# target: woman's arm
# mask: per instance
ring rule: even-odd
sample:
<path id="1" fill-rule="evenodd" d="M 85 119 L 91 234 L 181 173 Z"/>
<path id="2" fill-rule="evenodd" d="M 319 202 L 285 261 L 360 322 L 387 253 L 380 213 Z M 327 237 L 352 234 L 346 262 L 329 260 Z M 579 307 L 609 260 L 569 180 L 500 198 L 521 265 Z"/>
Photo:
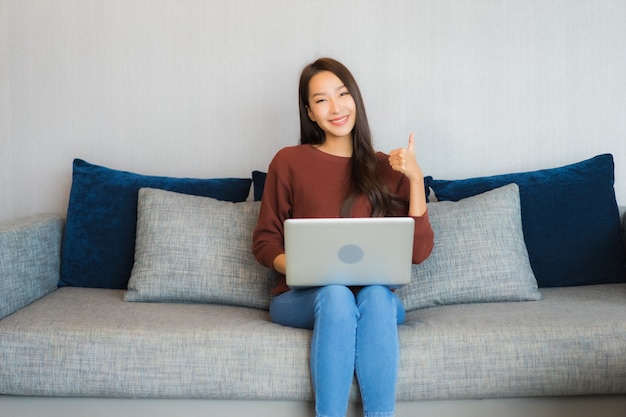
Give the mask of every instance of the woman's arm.
<path id="1" fill-rule="evenodd" d="M 415 219 L 414 245 L 413 248 L 413 264 L 419 264 L 429 257 L 434 245 L 434 235 L 429 221 L 426 200 L 424 181 L 422 170 L 416 160 L 414 148 L 414 134 L 409 135 L 409 142 L 408 147 L 395 150 L 390 152 L 389 157 L 389 163 L 392 169 L 403 174 L 409 180 L 408 189 L 408 194 L 409 206 L 407 214 Z"/>
<path id="2" fill-rule="evenodd" d="M 259 262 L 266 267 L 275 269 L 274 262 L 279 255 L 284 254 L 283 229 L 283 223 L 286 216 L 285 209 L 288 205 L 285 201 L 287 192 L 283 189 L 284 187 L 279 180 L 279 172 L 282 167 L 278 153 L 270 164 L 266 179 L 256 227 L 253 234 L 253 243 L 252 247 L 254 255 Z"/>

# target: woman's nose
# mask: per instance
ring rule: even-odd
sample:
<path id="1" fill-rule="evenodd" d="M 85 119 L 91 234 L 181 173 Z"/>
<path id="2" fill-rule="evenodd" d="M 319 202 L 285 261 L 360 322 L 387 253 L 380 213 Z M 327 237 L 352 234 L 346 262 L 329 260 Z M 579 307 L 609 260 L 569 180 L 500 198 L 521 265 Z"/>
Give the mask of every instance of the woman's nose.
<path id="1" fill-rule="evenodd" d="M 338 113 L 340 108 L 339 103 L 335 100 L 330 100 L 330 109 L 331 113 Z"/>

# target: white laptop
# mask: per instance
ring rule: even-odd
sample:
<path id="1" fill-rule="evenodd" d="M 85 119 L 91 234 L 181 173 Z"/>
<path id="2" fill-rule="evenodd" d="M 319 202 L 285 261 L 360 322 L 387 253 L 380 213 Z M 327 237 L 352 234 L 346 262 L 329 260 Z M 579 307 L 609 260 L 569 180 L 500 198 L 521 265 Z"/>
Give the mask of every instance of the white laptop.
<path id="1" fill-rule="evenodd" d="M 410 282 L 411 274 L 414 228 L 414 220 L 409 217 L 384 217 L 376 218 L 288 219 L 284 223 L 287 286 L 295 289 L 336 284 L 360 286 L 377 284 L 397 288 Z"/>

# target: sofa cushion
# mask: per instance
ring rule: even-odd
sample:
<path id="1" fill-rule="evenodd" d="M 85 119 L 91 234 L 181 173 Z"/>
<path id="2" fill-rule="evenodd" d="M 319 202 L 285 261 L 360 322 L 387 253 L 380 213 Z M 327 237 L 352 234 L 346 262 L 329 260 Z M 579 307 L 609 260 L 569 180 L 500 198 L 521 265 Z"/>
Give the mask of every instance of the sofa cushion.
<path id="1" fill-rule="evenodd" d="M 400 326 L 401 354 L 401 370 L 398 376 L 398 397 L 403 398 L 419 392 L 421 399 L 446 399 L 585 395 L 623 393 L 626 386 L 626 306 L 626 284 L 609 284 L 603 285 L 549 288 L 541 289 L 542 300 L 530 303 L 502 303 L 451 305 L 413 311 L 406 315 L 407 326 Z M 404 338 L 403 327 L 410 327 L 412 336 Z M 542 415 L 561 415 L 553 411 Z M 508 416 L 504 408 L 499 415 Z"/>
<path id="2" fill-rule="evenodd" d="M 86 288 L 61 288 L 0 322 L 0 394 L 51 396 L 141 398 L 204 398 L 248 400 L 313 400 L 309 364 L 311 331 L 272 324 L 267 311 L 242 307 L 202 304 L 130 303 L 122 301 L 123 291 Z M 626 371 L 626 284 L 545 289 L 544 299 L 539 302 L 449 305 L 409 312 L 405 324 L 398 326 L 400 350 L 397 390 L 397 401 L 449 399 L 610 394 L 623 393 Z M 352 400 L 358 400 L 357 383 L 352 386 Z"/>
<path id="3" fill-rule="evenodd" d="M 619 213 L 614 191 L 614 166 L 612 154 L 603 154 L 587 160 L 557 168 L 527 172 L 457 180 L 431 180 L 429 184 L 439 200 L 457 201 L 510 183 L 519 184 L 523 230 L 531 264 L 540 287 L 548 287 L 622 282 L 626 280 L 624 265 L 624 256 Z"/>
<path id="4" fill-rule="evenodd" d="M 159 188 L 189 194 L 207 196 L 229 201 L 245 201 L 249 194 L 251 179 L 226 178 L 214 179 L 173 178 L 156 176 L 149 176 L 107 168 L 76 159 L 73 164 L 73 180 L 70 195 L 66 228 L 63 242 L 61 275 L 59 286 L 95 287 L 125 289 L 128 281 L 133 264 L 137 210 L 137 192 L 142 187 Z"/>
<path id="5" fill-rule="evenodd" d="M 88 397 L 147 398 L 284 399 L 312 399 L 307 357 L 311 331 L 291 328 L 271 323 L 268 312 L 260 309 L 212 304 L 168 303 L 132 303 L 123 301 L 124 290 L 64 287 L 0 322 L 0 394 Z"/>
<path id="6" fill-rule="evenodd" d="M 253 193 L 254 201 L 261 201 L 264 189 L 267 174 L 268 173 L 256 170 L 252 172 L 253 189 Z"/>
<path id="7" fill-rule="evenodd" d="M 398 294 L 408 312 L 414 309 L 446 304 L 537 300 L 541 297 L 530 265 L 522 231 L 518 187 L 514 183 L 488 192 L 456 202 L 428 202 L 429 217 L 435 238 L 435 244 L 431 255 L 421 264 L 413 266 L 411 283 L 399 290 Z"/>
<path id="8" fill-rule="evenodd" d="M 273 271 L 260 265 L 252 255 L 252 234 L 257 220 L 260 202 L 230 203 L 204 197 L 193 196 L 154 189 L 140 189 L 139 194 L 135 263 L 125 296 L 126 301 L 169 302 L 201 302 L 237 305 L 267 309 L 269 305 L 270 292 L 274 282 Z"/>

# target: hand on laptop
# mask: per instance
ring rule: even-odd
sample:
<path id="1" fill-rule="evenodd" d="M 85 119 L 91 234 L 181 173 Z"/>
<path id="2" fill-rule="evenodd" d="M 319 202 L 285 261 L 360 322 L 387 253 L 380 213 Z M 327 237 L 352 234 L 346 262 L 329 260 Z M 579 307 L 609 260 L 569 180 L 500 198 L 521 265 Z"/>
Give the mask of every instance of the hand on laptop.
<path id="1" fill-rule="evenodd" d="M 281 254 L 276 257 L 273 262 L 273 266 L 276 271 L 282 274 L 285 274 L 286 270 L 286 258 L 285 254 Z"/>

